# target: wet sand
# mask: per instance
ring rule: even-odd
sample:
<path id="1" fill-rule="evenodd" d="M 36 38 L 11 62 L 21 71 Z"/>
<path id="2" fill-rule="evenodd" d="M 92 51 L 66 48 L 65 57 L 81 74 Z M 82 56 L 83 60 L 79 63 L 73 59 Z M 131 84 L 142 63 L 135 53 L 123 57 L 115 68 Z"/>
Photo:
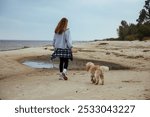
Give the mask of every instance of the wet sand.
<path id="1" fill-rule="evenodd" d="M 59 76 L 58 74 L 59 72 L 58 68 L 52 69 L 36 69 L 22 64 L 23 61 L 28 60 L 36 60 L 49 61 L 49 56 L 52 52 L 53 47 L 42 47 L 30 48 L 8 51 L 1 51 L 0 54 L 0 99 L 26 99 L 24 100 L 33 99 L 42 99 L 46 100 L 53 99 L 91 99 L 89 100 L 98 99 L 102 100 L 105 99 L 113 100 L 111 99 L 136 100 L 141 100 L 150 99 L 150 51 L 150 41 L 144 42 L 134 41 L 130 42 L 126 41 L 97 41 L 95 42 L 90 42 L 78 44 L 75 44 L 73 49 L 74 61 L 69 64 L 68 76 L 69 80 L 67 81 L 58 80 Z M 95 63 L 95 64 L 106 65 L 110 67 L 110 71 L 104 73 L 105 79 L 105 85 L 95 85 L 90 82 L 90 74 L 85 71 L 84 66 L 87 61 L 91 61 Z M 57 60 L 53 61 L 57 63 Z"/>

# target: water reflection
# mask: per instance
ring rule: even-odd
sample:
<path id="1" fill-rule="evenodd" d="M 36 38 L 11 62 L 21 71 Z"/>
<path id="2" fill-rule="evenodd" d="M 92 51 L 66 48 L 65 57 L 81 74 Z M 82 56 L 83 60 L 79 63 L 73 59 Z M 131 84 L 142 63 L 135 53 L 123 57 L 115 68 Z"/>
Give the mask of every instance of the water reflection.
<path id="1" fill-rule="evenodd" d="M 23 64 L 30 67 L 35 68 L 58 68 L 58 64 L 54 64 L 51 62 L 35 61 L 24 61 Z"/>

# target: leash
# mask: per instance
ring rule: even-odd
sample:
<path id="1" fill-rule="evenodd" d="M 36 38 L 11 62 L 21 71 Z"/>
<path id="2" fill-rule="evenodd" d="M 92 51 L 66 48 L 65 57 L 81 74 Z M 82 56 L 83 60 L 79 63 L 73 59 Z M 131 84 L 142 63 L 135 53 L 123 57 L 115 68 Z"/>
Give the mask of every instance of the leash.
<path id="1" fill-rule="evenodd" d="M 54 68 L 54 64 L 53 60 L 51 60 L 52 66 L 52 68 Z"/>

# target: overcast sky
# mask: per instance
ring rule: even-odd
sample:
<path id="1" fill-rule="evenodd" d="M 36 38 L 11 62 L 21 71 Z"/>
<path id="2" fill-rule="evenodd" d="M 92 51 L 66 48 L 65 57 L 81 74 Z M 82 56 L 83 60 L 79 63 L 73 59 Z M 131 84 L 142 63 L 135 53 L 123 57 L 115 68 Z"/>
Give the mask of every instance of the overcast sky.
<path id="1" fill-rule="evenodd" d="M 120 24 L 121 20 L 125 20 L 130 23 L 136 23 L 136 19 L 138 18 L 140 10 L 143 8 L 145 0 L 0 0 L 0 39 L 6 39 L 29 40 L 53 40 L 54 30 L 57 24 L 62 17 L 68 18 L 69 22 L 69 26 L 71 33 L 72 40 L 90 40 L 108 38 L 113 37 L 117 37 L 117 32 L 116 30 Z"/>

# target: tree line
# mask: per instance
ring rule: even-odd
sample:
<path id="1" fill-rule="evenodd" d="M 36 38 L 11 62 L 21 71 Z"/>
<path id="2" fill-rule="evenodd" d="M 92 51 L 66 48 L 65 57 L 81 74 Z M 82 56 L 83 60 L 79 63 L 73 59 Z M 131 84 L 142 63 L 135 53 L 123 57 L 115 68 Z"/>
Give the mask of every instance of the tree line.
<path id="1" fill-rule="evenodd" d="M 118 34 L 118 40 L 130 40 L 128 41 L 137 40 L 141 40 L 141 41 L 143 40 L 150 39 L 150 0 L 146 0 L 145 3 L 145 4 L 142 10 L 140 11 L 138 19 L 137 20 L 136 19 L 137 23 L 138 24 L 128 23 L 124 20 L 121 21 L 121 24 L 117 30 Z"/>

